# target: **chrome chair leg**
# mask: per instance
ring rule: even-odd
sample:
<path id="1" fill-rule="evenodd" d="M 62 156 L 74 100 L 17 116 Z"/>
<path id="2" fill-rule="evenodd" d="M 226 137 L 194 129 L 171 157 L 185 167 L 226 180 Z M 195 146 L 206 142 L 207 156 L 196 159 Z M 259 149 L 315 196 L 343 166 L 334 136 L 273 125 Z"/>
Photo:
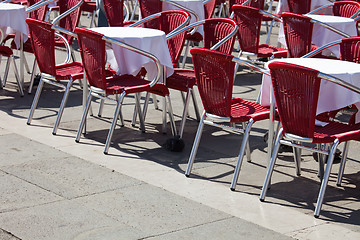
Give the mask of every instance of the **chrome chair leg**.
<path id="1" fill-rule="evenodd" d="M 339 143 L 339 141 L 340 140 L 336 139 L 333 144 L 332 146 L 329 154 L 325 172 L 324 173 L 324 177 L 323 177 L 319 193 L 315 210 L 314 215 L 317 219 L 318 218 L 320 213 L 324 197 L 326 189 L 330 175 L 333 162 L 337 147 Z"/>
<path id="2" fill-rule="evenodd" d="M 196 97 L 194 91 L 194 89 L 191 89 L 191 94 L 193 102 L 195 112 L 197 121 L 200 121 L 200 117 L 199 110 L 197 103 Z"/>
<path id="3" fill-rule="evenodd" d="M 244 132 L 244 134 L 238 157 L 237 163 L 235 169 L 232 182 L 230 188 L 233 191 L 235 191 L 236 186 L 238 179 L 241 167 L 245 153 L 246 151 L 246 155 L 250 155 L 250 151 L 248 148 L 248 141 L 250 133 L 250 131 L 254 122 L 253 118 L 252 120 L 251 118 L 248 123 Z"/>
<path id="4" fill-rule="evenodd" d="M 166 98 L 165 99 L 167 103 L 168 112 L 170 121 L 170 125 L 173 137 L 174 135 L 175 137 L 177 133 L 174 119 L 173 111 L 171 101 L 169 95 L 164 97 Z"/>
<path id="5" fill-rule="evenodd" d="M 30 125 L 33 117 L 34 112 L 37 106 L 40 95 L 44 84 L 43 79 L 42 75 L 38 86 L 37 89 L 36 93 L 34 97 L 34 100 L 33 100 L 29 115 L 27 122 L 28 125 Z"/>
<path id="6" fill-rule="evenodd" d="M 85 124 L 88 112 L 90 108 L 92 99 L 92 91 L 90 88 L 90 91 L 88 95 L 84 110 L 82 116 L 79 127 L 77 132 L 77 136 L 76 137 L 75 142 L 79 142 L 81 137 L 81 134 L 83 131 Z"/>
<path id="7" fill-rule="evenodd" d="M 30 81 L 30 85 L 28 89 L 28 94 L 31 94 L 33 88 L 35 77 L 35 72 L 37 65 L 36 59 L 34 59 L 33 67 L 32 69 Z"/>
<path id="8" fill-rule="evenodd" d="M 179 137 L 182 138 L 183 133 L 186 121 L 186 119 L 188 115 L 188 110 L 190 98 L 191 90 L 189 87 L 186 95 L 186 97 L 184 107 L 182 115 L 182 118 L 180 124 Z"/>
<path id="9" fill-rule="evenodd" d="M 103 109 L 105 101 L 104 99 L 100 99 L 100 103 L 98 113 L 98 117 L 102 117 Z"/>
<path id="10" fill-rule="evenodd" d="M 140 123 L 140 128 L 143 133 L 145 132 L 145 128 L 143 112 L 142 112 L 140 104 L 140 93 L 136 93 L 135 96 L 136 103 L 135 106 L 136 104 L 135 110 L 137 110 L 137 114 L 139 115 Z"/>
<path id="11" fill-rule="evenodd" d="M 341 186 L 342 179 L 346 163 L 347 156 L 350 143 L 351 142 L 345 142 L 345 143 L 342 156 L 341 163 L 340 163 L 338 175 L 336 184 L 337 186 Z"/>
<path id="12" fill-rule="evenodd" d="M 52 133 L 54 135 L 56 135 L 57 130 L 63 114 L 64 109 L 66 105 L 67 101 L 70 91 L 70 89 L 73 83 L 73 79 L 71 78 L 68 83 L 65 90 L 58 113 L 55 124 L 54 125 Z"/>
<path id="13" fill-rule="evenodd" d="M 115 111 L 113 120 L 107 137 L 105 145 L 104 154 L 108 154 L 109 146 L 110 148 L 111 141 L 116 125 L 119 114 L 121 110 L 122 104 L 123 101 L 126 94 L 127 93 L 123 92 L 120 97 L 118 101 L 117 102 L 116 110 Z"/>
<path id="14" fill-rule="evenodd" d="M 3 83 L 2 84 L 4 88 L 5 86 L 7 81 L 8 73 L 9 75 L 10 63 L 10 57 L 9 57 L 6 63 L 4 75 L 3 79 Z"/>
<path id="15" fill-rule="evenodd" d="M 11 59 L 14 70 L 15 77 L 17 81 L 17 83 L 19 90 L 21 96 L 23 97 L 24 95 L 23 88 L 23 84 L 20 78 L 20 75 L 19 75 L 17 67 L 15 61 L 15 57 L 13 56 L 10 57 Z"/>
<path id="16" fill-rule="evenodd" d="M 182 62 L 181 68 L 184 69 L 185 67 L 187 56 L 189 52 L 190 42 L 188 39 L 186 42 L 186 46 Z"/>
<path id="17" fill-rule="evenodd" d="M 167 109 L 166 104 L 167 106 L 166 102 L 166 98 L 163 98 L 163 103 L 162 118 L 163 121 L 162 126 L 162 133 L 165 134 L 166 134 L 167 131 L 166 130 L 167 117 L 166 116 Z"/>
<path id="18" fill-rule="evenodd" d="M 199 143 L 201 138 L 202 133 L 204 124 L 204 120 L 206 119 L 206 115 L 205 112 L 204 112 L 200 120 L 194 142 L 192 148 L 190 156 L 188 162 L 187 168 L 185 174 L 186 177 L 189 177 L 191 172 L 194 161 L 198 148 Z"/>
<path id="19" fill-rule="evenodd" d="M 266 195 L 267 191 L 270 185 L 271 178 L 274 168 L 275 163 L 277 158 L 277 156 L 279 149 L 280 145 L 280 141 L 282 136 L 283 129 L 280 129 L 278 133 L 273 151 L 271 159 L 269 164 L 264 182 L 260 196 L 260 201 L 264 202 Z"/>
<path id="20" fill-rule="evenodd" d="M 301 175 L 301 149 L 294 147 L 293 146 L 294 158 L 296 173 L 296 175 L 299 176 Z"/>
<path id="21" fill-rule="evenodd" d="M 247 158 L 247 162 L 251 162 L 251 154 L 249 140 L 248 141 L 249 136 L 248 135 L 246 142 L 245 154 Z M 245 134 L 247 127 L 249 126 L 249 122 L 247 125 L 244 121 L 242 124 L 242 128 L 243 128 Z M 245 139 L 245 136 L 242 138 Z M 252 122 L 251 124 L 253 124 Z"/>

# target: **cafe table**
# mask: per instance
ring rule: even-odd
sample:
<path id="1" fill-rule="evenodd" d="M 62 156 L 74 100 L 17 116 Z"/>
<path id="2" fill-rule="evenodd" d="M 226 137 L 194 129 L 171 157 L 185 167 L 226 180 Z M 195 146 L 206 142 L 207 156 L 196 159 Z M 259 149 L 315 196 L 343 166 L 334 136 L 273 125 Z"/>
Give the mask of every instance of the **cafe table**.
<path id="1" fill-rule="evenodd" d="M 154 29 L 131 27 L 99 27 L 90 29 L 92 30 L 130 45 L 154 55 L 159 59 L 161 65 L 164 66 L 166 77 L 172 75 L 174 71 L 164 32 L 159 30 Z M 136 75 L 143 66 L 147 71 L 148 79 L 152 79 L 157 72 L 155 64 L 151 59 L 142 55 L 123 48 L 113 43 L 111 48 L 107 48 L 107 61 L 115 71 L 119 74 L 129 74 Z"/>
<path id="2" fill-rule="evenodd" d="M 286 0 L 279 0 L 275 13 L 277 14 L 281 14 L 283 12 L 289 11 L 288 1 Z M 310 8 L 310 12 L 311 11 L 322 6 L 332 3 L 332 1 L 326 0 L 311 0 Z"/>
<path id="3" fill-rule="evenodd" d="M 28 29 L 27 25 L 25 21 L 27 17 L 26 9 L 23 5 L 7 3 L 0 3 L 0 27 L 5 35 L 11 34 L 15 34 L 14 40 L 19 50 L 20 48 L 20 74 L 21 80 L 20 82 L 23 87 L 24 81 L 24 65 L 23 46 L 23 42 L 27 40 L 28 36 Z"/>

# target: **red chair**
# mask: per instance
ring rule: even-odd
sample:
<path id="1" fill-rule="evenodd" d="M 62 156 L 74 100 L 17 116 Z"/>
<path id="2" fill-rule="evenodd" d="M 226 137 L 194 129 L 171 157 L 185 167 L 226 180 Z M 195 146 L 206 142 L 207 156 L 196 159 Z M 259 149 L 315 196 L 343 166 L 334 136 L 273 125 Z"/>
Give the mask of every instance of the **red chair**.
<path id="1" fill-rule="evenodd" d="M 289 9 L 290 12 L 300 14 L 305 14 L 310 12 L 311 6 L 311 0 L 287 0 Z"/>
<path id="2" fill-rule="evenodd" d="M 231 55 L 207 49 L 199 48 L 193 48 L 191 52 L 193 59 L 197 85 L 204 108 L 204 112 L 200 121 L 189 159 L 187 168 L 185 174 L 188 178 L 190 174 L 197 151 L 204 124 L 207 124 L 236 132 L 244 134 L 233 179 L 231 186 L 231 190 L 235 190 L 236 185 L 245 151 L 249 162 L 250 160 L 250 151 L 248 143 L 248 139 L 252 124 L 258 121 L 268 119 L 270 111 L 258 103 L 253 102 L 238 98 L 233 98 L 232 93 L 233 87 L 235 62 L 242 63 L 242 60 L 236 58 Z M 235 127 L 236 122 L 243 124 L 243 130 Z"/>
<path id="3" fill-rule="evenodd" d="M 240 47 L 239 58 L 244 55 L 249 59 L 253 56 L 257 57 L 256 62 L 261 63 L 263 59 L 268 59 L 272 57 L 275 53 L 279 52 L 277 56 L 280 57 L 286 56 L 286 49 L 266 44 L 260 44 L 260 32 L 261 24 L 263 16 L 262 10 L 253 7 L 242 5 L 234 5 L 232 8 L 234 20 L 239 24 L 239 30 L 237 36 L 239 43 Z M 238 66 L 236 65 L 235 75 Z"/>
<path id="4" fill-rule="evenodd" d="M 27 11 L 28 13 L 28 17 L 44 21 L 46 16 L 47 10 L 47 5 L 43 5 L 38 8 L 34 9 L 31 9 L 31 5 L 32 6 L 42 0 L 28 0 L 27 3 L 28 7 Z M 30 36 L 28 36 L 28 40 L 23 43 L 23 52 L 25 52 L 33 54 L 32 46 L 31 45 Z M 12 49 L 18 49 L 18 48 L 14 40 L 15 36 L 15 34 L 8 34 L 4 41 L 5 42 L 11 39 L 12 39 L 10 45 Z M 30 93 L 33 86 L 34 79 L 35 75 L 36 61 L 34 61 L 33 67 L 31 73 L 29 92 Z M 30 71 L 26 60 L 24 56 L 24 62 L 28 73 L 30 73 Z"/>
<path id="5" fill-rule="evenodd" d="M 81 63 L 75 62 L 69 63 L 70 55 L 70 50 L 65 38 L 55 32 L 52 24 L 39 20 L 28 18 L 26 21 L 29 27 L 29 30 L 32 47 L 41 74 L 41 78 L 33 101 L 28 119 L 26 124 L 30 125 L 35 110 L 37 106 L 38 102 L 44 83 L 47 83 L 61 88 L 65 90 L 54 127 L 52 133 L 55 135 L 63 113 L 71 87 L 74 81 L 83 78 L 83 68 Z M 64 63 L 56 65 L 55 62 L 55 34 L 62 38 L 68 51 L 68 55 L 66 60 Z M 61 81 L 67 81 L 66 85 L 62 85 Z"/>
<path id="6" fill-rule="evenodd" d="M 90 14 L 91 14 L 90 28 L 94 26 L 92 25 L 96 25 L 95 20 L 96 11 L 97 11 L 96 1 L 88 0 L 84 0 L 84 1 L 81 7 L 81 12 L 86 12 Z"/>
<path id="7" fill-rule="evenodd" d="M 339 143 L 360 139 L 360 125 L 349 125 L 333 121 L 322 127 L 315 125 L 316 113 L 318 99 L 320 86 L 320 81 L 328 80 L 343 86 L 360 94 L 360 89 L 353 87 L 349 88 L 349 85 L 336 78 L 323 74 L 315 70 L 292 64 L 277 62 L 273 62 L 268 65 L 270 69 L 277 109 L 282 127 L 277 136 L 271 159 L 260 197 L 260 201 L 264 201 L 270 182 L 280 144 L 291 146 L 296 148 L 300 147 L 312 151 L 320 152 L 328 155 L 327 166 L 323 177 L 315 211 L 314 216 L 319 217 L 320 212 L 326 188 L 330 174 L 336 149 Z M 332 144 L 329 151 L 322 149 L 315 149 L 308 145 L 311 143 L 316 144 Z"/>
<path id="8" fill-rule="evenodd" d="M 177 65 L 180 54 L 183 47 L 186 30 L 193 28 L 195 26 L 203 25 L 204 29 L 204 37 L 203 44 L 205 48 L 210 49 L 215 48 L 219 51 L 227 54 L 231 54 L 235 40 L 235 35 L 237 32 L 237 25 L 234 20 L 226 18 L 211 18 L 195 23 L 190 26 L 183 28 L 172 34 L 170 30 L 175 30 L 175 25 L 171 29 L 165 26 L 169 26 L 169 22 L 174 22 L 167 19 L 166 22 L 160 21 L 160 29 L 167 33 L 168 45 L 174 67 L 178 66 Z M 193 70 L 179 68 L 175 68 L 174 73 L 166 79 L 166 85 L 168 88 L 178 90 L 182 92 L 186 92 L 187 94 L 185 98 L 184 107 L 179 135 L 181 139 L 185 124 L 190 97 L 192 96 L 195 111 L 198 121 L 200 118 L 193 89 L 195 82 L 195 74 Z M 172 11 L 166 11 L 161 13 L 162 15 Z"/>
<path id="9" fill-rule="evenodd" d="M 124 12 L 124 7 L 126 7 L 126 5 L 123 0 L 103 0 L 103 3 L 106 17 L 108 21 L 108 23 L 110 27 L 115 26 L 124 27 L 122 26 L 127 26 L 131 24 L 135 22 L 124 22 L 124 17 L 125 19 Z"/>
<path id="10" fill-rule="evenodd" d="M 12 49 L 10 47 L 2 45 L 0 45 L 0 58 L 2 57 L 3 56 L 8 58 L 6 65 L 3 79 L 0 78 L 0 89 L 3 89 L 5 86 L 7 79 L 10 66 L 10 62 L 13 64 L 14 68 L 14 72 L 17 82 L 20 95 L 22 96 L 24 95 L 23 91 L 23 87 L 21 83 L 19 75 L 15 62 L 15 60 Z M 3 32 L 0 28 L 0 43 L 4 42 L 3 41 Z M 1 59 L 0 59 L 0 63 L 1 63 Z"/>
<path id="11" fill-rule="evenodd" d="M 126 95 L 135 93 L 136 103 L 140 120 L 140 125 L 142 130 L 145 131 L 144 119 L 140 107 L 140 100 L 139 93 L 143 92 L 152 91 L 166 98 L 168 106 L 172 130 L 172 132 L 175 136 L 176 132 L 173 118 L 168 89 L 163 83 L 158 83 L 161 73 L 150 82 L 142 78 L 130 75 L 113 75 L 109 77 L 106 76 L 105 63 L 106 59 L 105 46 L 106 42 L 110 42 L 138 53 L 147 56 L 153 60 L 161 72 L 162 68 L 159 63 L 157 58 L 152 55 L 140 50 L 135 49 L 130 46 L 87 29 L 81 28 L 76 28 L 75 31 L 77 33 L 80 47 L 82 60 L 90 87 L 90 91 L 83 114 L 76 138 L 76 142 L 79 142 L 89 108 L 93 97 L 115 101 L 107 96 L 120 94 L 119 98 L 115 100 L 116 104 L 117 104 L 113 120 L 106 141 L 104 153 L 107 154 L 118 117 L 121 116 L 121 108 L 123 100 Z"/>

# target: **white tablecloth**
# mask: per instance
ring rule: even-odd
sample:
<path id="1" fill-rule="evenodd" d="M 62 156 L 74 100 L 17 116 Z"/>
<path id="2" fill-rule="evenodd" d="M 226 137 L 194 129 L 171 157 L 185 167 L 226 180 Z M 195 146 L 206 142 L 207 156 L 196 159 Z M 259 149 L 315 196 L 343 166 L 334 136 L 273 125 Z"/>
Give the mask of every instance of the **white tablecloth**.
<path id="1" fill-rule="evenodd" d="M 18 48 L 20 47 L 20 35 L 23 34 L 23 40 L 26 41 L 28 37 L 28 28 L 26 23 L 25 20 L 27 17 L 27 15 L 25 11 L 25 6 L 20 5 L 18 4 L 4 3 L 0 3 L 0 26 L 4 34 L 6 35 L 10 34 L 15 33 L 15 42 Z"/>
<path id="2" fill-rule="evenodd" d="M 357 36 L 357 32 L 356 25 L 353 19 L 336 16 L 326 15 L 306 15 L 312 19 L 320 21 L 326 23 L 331 26 L 339 30 L 352 36 Z M 344 38 L 343 36 L 336 33 L 326 28 L 321 26 L 318 24 L 314 23 L 313 28 L 312 43 L 320 47 L 330 42 Z M 323 52 L 324 55 L 328 55 L 333 54 L 338 58 L 340 57 L 340 51 L 339 46 L 337 46 L 324 50 Z M 285 46 L 286 46 L 284 31 L 282 23 L 279 30 L 279 37 L 278 42 Z"/>
<path id="3" fill-rule="evenodd" d="M 159 30 L 143 28 L 117 27 L 102 27 L 98 28 L 92 28 L 91 30 L 95 31 L 128 44 L 145 51 L 151 53 L 157 57 L 162 65 L 166 67 L 166 72 L 167 76 L 172 75 L 174 71 L 164 32 Z M 117 71 L 118 74 L 137 74 L 141 67 L 144 66 L 147 71 L 149 80 L 153 79 L 156 74 L 156 64 L 149 58 L 134 52 L 121 47 L 113 43 L 112 49 L 107 49 L 107 60 L 113 69 Z"/>
<path id="4" fill-rule="evenodd" d="M 170 0 L 177 3 L 185 7 L 194 11 L 199 17 L 199 21 L 204 20 L 205 18 L 204 7 L 203 0 Z M 178 9 L 178 8 L 171 4 L 164 2 L 163 3 L 163 10 L 173 10 Z M 203 34 L 203 27 L 201 25 L 196 31 L 202 34 Z M 191 19 L 190 24 L 196 22 L 196 20 L 195 16 L 191 15 Z"/>
<path id="5" fill-rule="evenodd" d="M 286 11 L 289 11 L 288 3 L 287 0 L 279 0 L 276 10 L 276 14 L 279 14 Z M 317 8 L 331 3 L 329 0 L 311 0 L 311 2 L 310 11 L 311 11 Z"/>
<path id="6" fill-rule="evenodd" d="M 314 69 L 341 79 L 358 87 L 360 87 L 360 64 L 344 61 L 328 59 L 312 58 L 287 58 L 289 59 L 273 60 L 283 62 L 292 63 Z M 360 108 L 360 94 L 358 94 L 326 80 L 322 80 L 320 87 L 320 92 L 318 101 L 317 114 L 342 108 L 355 103 Z M 264 75 L 263 76 L 261 91 L 260 103 L 265 106 L 269 106 L 271 97 L 271 80 L 270 76 Z M 356 122 L 360 122 L 360 114 L 357 114 L 356 118 Z"/>

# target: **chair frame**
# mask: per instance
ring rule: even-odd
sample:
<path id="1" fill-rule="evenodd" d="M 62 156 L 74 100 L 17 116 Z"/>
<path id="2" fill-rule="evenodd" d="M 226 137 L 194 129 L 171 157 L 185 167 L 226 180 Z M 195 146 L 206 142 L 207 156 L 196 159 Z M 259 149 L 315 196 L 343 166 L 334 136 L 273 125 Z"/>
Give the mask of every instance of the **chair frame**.
<path id="1" fill-rule="evenodd" d="M 104 154 L 108 154 L 109 146 L 110 148 L 111 141 L 116 125 L 117 119 L 120 117 L 123 126 L 124 125 L 122 116 L 121 111 L 122 103 L 127 93 L 124 91 L 121 93 L 119 98 L 115 100 L 111 98 L 109 98 L 104 90 L 90 85 L 90 90 L 88 96 L 85 107 L 78 130 L 75 142 L 80 142 L 81 135 L 86 121 L 86 119 L 91 103 L 92 97 L 96 97 L 104 100 L 108 100 L 115 101 L 117 104 L 116 108 L 109 132 L 108 133 L 105 145 Z M 105 43 L 114 44 L 129 50 L 147 57 L 151 59 L 155 64 L 157 68 L 157 73 L 153 80 L 149 83 L 150 88 L 156 85 L 159 80 L 163 74 L 164 70 L 157 57 L 152 54 L 122 42 L 110 37 L 103 35 L 102 39 Z M 172 133 L 175 137 L 176 131 L 170 98 L 169 99 L 169 95 L 165 96 L 163 116 L 163 125 L 166 118 L 166 107 L 168 108 L 168 112 L 170 119 L 170 124 Z M 145 132 L 145 127 L 143 114 L 140 107 L 140 97 L 139 92 L 135 94 L 137 110 L 140 120 L 140 127 L 143 132 Z"/>
<path id="2" fill-rule="evenodd" d="M 304 149 L 308 150 L 322 154 L 328 155 L 328 159 L 326 168 L 321 184 L 320 190 L 318 195 L 317 202 L 315 210 L 314 215 L 317 219 L 319 217 L 323 201 L 326 188 L 330 175 L 335 153 L 338 146 L 340 142 L 338 138 L 335 138 L 329 151 L 317 148 L 306 146 L 300 144 L 301 142 L 308 143 L 312 143 L 312 138 L 303 137 L 288 133 L 283 134 L 283 129 L 281 128 L 277 135 L 277 136 L 269 165 L 267 169 L 267 173 L 264 182 L 260 196 L 260 201 L 265 201 L 265 197 L 268 189 L 269 189 L 271 177 L 277 157 L 278 151 L 281 144 L 287 145 L 295 148 L 299 148 L 295 152 L 295 159 L 297 172 L 299 173 L 300 163 L 300 149 Z M 320 82 L 320 79 L 326 80 L 341 86 L 345 88 L 360 94 L 360 88 L 357 87 L 340 79 L 330 75 L 315 70 L 309 69 L 310 71 L 317 72 L 316 77 Z M 286 64 L 295 67 L 302 67 L 297 65 L 293 64 Z M 360 134 L 360 130 L 358 130 L 358 134 Z M 269 67 L 271 70 L 271 63 Z"/>
<path id="3" fill-rule="evenodd" d="M 210 125 L 216 127 L 229 131 L 243 134 L 243 138 L 240 149 L 233 177 L 230 188 L 234 192 L 237 184 L 243 160 L 245 154 L 248 162 L 251 162 L 250 146 L 248 141 L 250 133 L 252 126 L 257 120 L 250 118 L 245 125 L 245 121 L 235 123 L 242 123 L 242 129 L 237 128 L 233 122 L 231 122 L 231 117 L 223 117 L 208 113 L 204 110 L 197 130 L 195 138 L 189 158 L 187 168 L 185 172 L 185 176 L 188 177 L 190 176 L 202 133 L 204 124 Z M 233 56 L 229 55 L 231 57 L 231 62 L 236 63 L 249 68 L 258 72 L 268 74 L 265 70 L 259 67 L 247 60 L 243 60 Z M 263 114 L 270 114 L 270 111 L 264 111 Z M 222 124 L 227 122 L 230 126 Z M 194 48 L 195 50 L 200 48 Z M 214 51 L 212 50 L 207 50 L 208 51 Z"/>
<path id="4" fill-rule="evenodd" d="M 30 111 L 27 122 L 27 125 L 30 125 L 33 118 L 34 113 L 38 103 L 42 89 L 45 83 L 56 86 L 65 90 L 60 106 L 58 113 L 52 132 L 53 135 L 56 135 L 57 130 L 61 120 L 62 116 L 70 91 L 70 89 L 75 79 L 69 74 L 68 84 L 64 85 L 60 83 L 56 80 L 56 77 L 45 73 L 41 73 L 40 81 L 32 103 Z M 53 32 L 54 30 L 54 35 L 60 38 L 64 42 L 67 52 L 67 56 L 63 64 L 70 63 L 71 54 L 71 50 L 69 45 L 65 37 L 61 34 L 55 31 L 64 32 L 62 33 L 72 34 L 71 32 L 56 26 L 52 25 L 51 28 Z"/>

